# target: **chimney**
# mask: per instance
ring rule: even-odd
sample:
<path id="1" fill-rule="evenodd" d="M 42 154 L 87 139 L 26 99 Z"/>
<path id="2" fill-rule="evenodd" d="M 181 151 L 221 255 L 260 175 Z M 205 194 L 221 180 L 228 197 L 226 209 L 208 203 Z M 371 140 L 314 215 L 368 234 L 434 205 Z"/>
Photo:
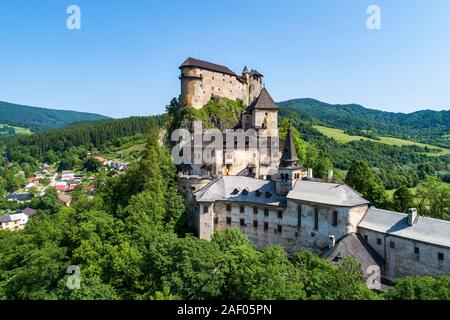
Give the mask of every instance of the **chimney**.
<path id="1" fill-rule="evenodd" d="M 308 168 L 307 171 L 307 179 L 309 180 L 313 179 L 313 172 L 312 168 Z"/>
<path id="2" fill-rule="evenodd" d="M 330 241 L 330 247 L 333 248 L 334 248 L 336 243 L 336 239 L 334 235 L 330 235 L 329 237 Z"/>
<path id="3" fill-rule="evenodd" d="M 330 183 L 333 179 L 333 170 L 329 170 L 328 173 L 328 180 Z"/>
<path id="4" fill-rule="evenodd" d="M 408 217 L 408 224 L 409 226 L 413 226 L 417 221 L 418 217 L 418 212 L 416 208 L 410 208 L 408 212 L 409 212 Z"/>

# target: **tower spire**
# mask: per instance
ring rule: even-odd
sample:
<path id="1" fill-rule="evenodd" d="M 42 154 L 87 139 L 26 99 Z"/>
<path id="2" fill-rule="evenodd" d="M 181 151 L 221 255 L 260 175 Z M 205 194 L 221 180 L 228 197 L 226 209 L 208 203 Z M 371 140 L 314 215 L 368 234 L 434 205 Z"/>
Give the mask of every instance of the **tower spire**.
<path id="1" fill-rule="evenodd" d="M 299 158 L 298 158 L 294 140 L 292 132 L 292 126 L 290 122 L 289 125 L 287 132 L 287 135 L 283 150 L 282 156 L 280 160 L 280 167 L 285 168 L 293 169 L 297 169 L 300 168 L 299 163 Z"/>

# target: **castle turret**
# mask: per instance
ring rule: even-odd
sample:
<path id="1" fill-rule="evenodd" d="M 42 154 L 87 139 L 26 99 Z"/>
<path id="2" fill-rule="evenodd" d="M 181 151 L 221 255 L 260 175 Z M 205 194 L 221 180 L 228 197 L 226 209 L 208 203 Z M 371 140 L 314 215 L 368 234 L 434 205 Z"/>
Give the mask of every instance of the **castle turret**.
<path id="1" fill-rule="evenodd" d="M 282 156 L 280 160 L 279 169 L 277 175 L 276 181 L 276 185 L 277 193 L 284 196 L 288 194 L 290 190 L 294 187 L 296 180 L 301 178 L 301 169 L 295 146 L 294 140 L 292 132 L 291 127 L 289 126 L 286 139 L 283 150 Z"/>
<path id="2" fill-rule="evenodd" d="M 246 112 L 251 114 L 251 127 L 257 130 L 266 130 L 267 137 L 278 137 L 278 108 L 266 88 L 263 88 L 259 95 L 247 109 Z"/>
<path id="3" fill-rule="evenodd" d="M 256 70 L 251 70 L 249 74 L 248 73 L 248 78 L 249 80 L 247 81 L 248 85 L 249 103 L 250 104 L 256 99 L 257 99 L 264 87 L 263 78 L 264 76 Z"/>

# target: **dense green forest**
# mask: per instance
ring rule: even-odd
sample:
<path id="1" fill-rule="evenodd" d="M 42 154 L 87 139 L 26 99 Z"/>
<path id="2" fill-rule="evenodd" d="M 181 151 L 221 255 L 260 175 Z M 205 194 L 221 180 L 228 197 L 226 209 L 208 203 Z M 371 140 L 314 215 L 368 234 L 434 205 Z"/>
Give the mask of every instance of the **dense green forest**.
<path id="1" fill-rule="evenodd" d="M 305 250 L 301 251 L 289 258 L 281 247 L 274 246 L 259 252 L 240 231 L 232 229 L 215 235 L 213 240 L 209 242 L 188 235 L 184 218 L 184 207 L 182 199 L 178 192 L 174 169 L 169 150 L 159 144 L 159 127 L 156 120 L 152 119 L 147 145 L 140 160 L 131 166 L 126 174 L 97 180 L 98 193 L 92 198 L 81 192 L 75 192 L 71 207 L 61 207 L 56 200 L 56 192 L 49 192 L 32 205 L 39 210 L 37 215 L 22 232 L 0 231 L 0 299 L 229 299 L 417 299 L 450 299 L 450 278 L 412 277 L 398 281 L 391 290 L 383 294 L 376 293 L 366 288 L 358 264 L 352 259 L 343 259 L 335 265 Z M 81 273 L 80 290 L 72 290 L 67 287 L 67 268 L 72 265 L 79 266 Z"/>
<path id="2" fill-rule="evenodd" d="M 20 163 L 32 163 L 37 160 L 43 162 L 54 163 L 65 157 L 70 157 L 69 150 L 76 148 L 81 148 L 86 151 L 95 148 L 100 148 L 105 145 L 121 145 L 127 137 L 131 137 L 148 132 L 148 125 L 149 117 L 131 117 L 131 118 L 78 123 L 66 126 L 66 127 L 48 132 L 35 134 L 30 136 L 20 136 L 12 138 L 7 145 L 7 151 L 9 159 Z M 154 118 L 161 123 L 163 117 L 155 116 Z"/>
<path id="3" fill-rule="evenodd" d="M 0 124 L 7 124 L 13 126 L 21 127 L 29 129 L 34 132 L 39 132 L 57 128 L 60 128 L 72 123 L 84 121 L 94 121 L 107 119 L 107 117 L 101 115 L 71 111 L 61 110 L 57 110 L 34 107 L 27 106 L 4 102 L 0 101 Z"/>
<path id="4" fill-rule="evenodd" d="M 335 105 L 329 104 L 313 99 L 296 99 L 278 103 L 281 108 L 291 109 L 300 113 L 304 118 L 308 118 L 322 124 L 345 130 L 368 130 L 376 134 L 397 137 L 405 139 L 411 139 L 416 141 L 444 147 L 450 147 L 450 140 L 448 134 L 450 134 L 450 111 L 440 111 L 424 110 L 408 114 L 387 112 L 372 109 L 368 109 L 356 104 L 342 105 Z"/>
<path id="5" fill-rule="evenodd" d="M 415 187 L 421 182 L 427 179 L 429 175 L 437 176 L 444 181 L 450 182 L 450 156 L 430 156 L 425 154 L 426 149 L 416 146 L 396 146 L 379 143 L 371 141 L 355 141 L 344 144 L 339 143 L 335 140 L 322 134 L 312 126 L 316 122 L 294 109 L 282 108 L 279 113 L 282 118 L 289 119 L 306 142 L 315 146 L 320 152 L 331 160 L 334 168 L 345 173 L 356 160 L 364 160 L 368 162 L 381 180 L 386 189 L 396 189 L 402 185 L 406 185 L 409 187 Z"/>

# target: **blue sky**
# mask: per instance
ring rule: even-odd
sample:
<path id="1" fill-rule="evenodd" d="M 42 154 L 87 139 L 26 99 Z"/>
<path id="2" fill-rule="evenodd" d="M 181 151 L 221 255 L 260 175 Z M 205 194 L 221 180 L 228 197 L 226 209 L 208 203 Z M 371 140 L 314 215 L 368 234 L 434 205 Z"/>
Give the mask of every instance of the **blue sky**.
<path id="1" fill-rule="evenodd" d="M 245 64 L 262 72 L 265 76 L 266 86 L 276 101 L 305 97 L 315 98 L 330 103 L 358 103 L 368 107 L 397 112 L 409 112 L 427 108 L 439 110 L 450 109 L 450 0 L 395 0 L 347 0 L 343 1 L 321 0 L 213 0 L 140 0 L 34 0 L 1 0 L 0 5 L 0 100 L 30 105 L 100 113 L 115 117 L 161 113 L 171 98 L 179 94 L 178 66 L 189 56 L 227 65 L 239 73 Z M 382 30 L 368 30 L 366 8 L 374 3 L 382 9 Z M 67 7 L 72 4 L 80 5 L 82 29 L 70 31 L 66 27 Z"/>

